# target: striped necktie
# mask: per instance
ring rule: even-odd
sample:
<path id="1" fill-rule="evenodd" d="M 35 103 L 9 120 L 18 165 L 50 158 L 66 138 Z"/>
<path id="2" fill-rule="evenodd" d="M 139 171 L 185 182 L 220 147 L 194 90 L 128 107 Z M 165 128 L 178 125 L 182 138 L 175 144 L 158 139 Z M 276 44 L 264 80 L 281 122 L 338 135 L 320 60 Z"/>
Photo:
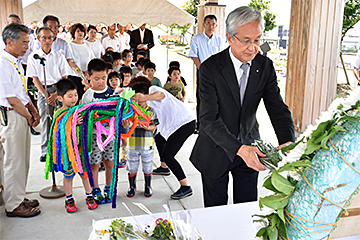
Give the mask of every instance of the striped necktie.
<path id="1" fill-rule="evenodd" d="M 241 105 L 242 105 L 245 92 L 248 80 L 248 73 L 249 67 L 250 67 L 248 63 L 243 63 L 240 68 L 243 70 L 243 73 L 240 79 L 240 93 Z"/>

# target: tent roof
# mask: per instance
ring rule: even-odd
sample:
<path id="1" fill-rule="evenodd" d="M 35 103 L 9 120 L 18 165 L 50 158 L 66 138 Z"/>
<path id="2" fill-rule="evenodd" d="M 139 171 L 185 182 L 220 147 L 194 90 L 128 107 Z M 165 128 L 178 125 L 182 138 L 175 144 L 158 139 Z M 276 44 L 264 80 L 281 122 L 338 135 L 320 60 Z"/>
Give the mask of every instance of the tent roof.
<path id="1" fill-rule="evenodd" d="M 24 8 L 23 14 L 24 18 L 24 22 L 29 23 L 36 21 L 41 21 L 47 15 L 54 15 L 58 17 L 62 23 L 72 22 L 89 23 L 94 24 L 103 23 L 107 25 L 111 25 L 117 22 L 124 26 L 131 23 L 139 26 L 145 23 L 154 26 L 161 24 L 168 26 L 176 23 L 180 26 L 183 26 L 189 23 L 193 25 L 194 17 L 165 0 L 74 0 L 39 0 Z"/>

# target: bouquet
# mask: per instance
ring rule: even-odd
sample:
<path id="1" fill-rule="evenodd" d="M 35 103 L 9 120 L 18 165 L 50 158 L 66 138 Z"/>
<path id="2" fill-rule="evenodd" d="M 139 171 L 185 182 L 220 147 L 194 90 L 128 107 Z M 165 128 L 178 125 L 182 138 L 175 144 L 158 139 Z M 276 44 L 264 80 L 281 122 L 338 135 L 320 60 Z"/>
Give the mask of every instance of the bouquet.
<path id="1" fill-rule="evenodd" d="M 299 141 L 282 149 L 282 153 L 292 150 L 288 156 L 282 156 L 280 162 L 278 157 L 272 158 L 267 163 L 272 161 L 276 163 L 272 169 L 263 186 L 275 194 L 259 199 L 260 208 L 268 207 L 273 211 L 268 214 L 252 216 L 258 218 L 253 221 L 262 224 L 262 228 L 258 231 L 256 236 L 271 240 L 282 239 L 326 239 L 336 227 L 337 222 L 342 214 L 347 214 L 346 208 L 350 205 L 352 197 L 358 193 L 360 184 L 360 160 L 359 156 L 360 132 L 360 92 L 356 91 L 345 100 L 335 100 L 321 118 L 317 127 L 309 126 L 306 132 L 301 136 Z"/>

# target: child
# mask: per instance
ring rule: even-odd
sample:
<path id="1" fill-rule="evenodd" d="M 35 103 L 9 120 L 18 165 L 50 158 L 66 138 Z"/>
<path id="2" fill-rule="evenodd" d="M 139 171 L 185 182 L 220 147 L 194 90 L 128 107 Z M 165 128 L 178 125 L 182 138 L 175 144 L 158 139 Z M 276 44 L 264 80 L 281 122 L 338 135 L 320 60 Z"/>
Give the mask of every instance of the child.
<path id="1" fill-rule="evenodd" d="M 184 84 L 179 81 L 180 79 L 180 69 L 177 67 L 170 67 L 168 71 L 169 77 L 170 77 L 170 81 L 165 84 L 163 88 L 169 92 L 174 96 L 183 102 L 185 101 L 186 93 Z"/>
<path id="2" fill-rule="evenodd" d="M 150 197 L 153 195 L 151 187 L 151 180 L 153 161 L 153 156 L 154 152 L 153 148 L 154 142 L 154 136 L 153 134 L 157 124 L 158 126 L 158 121 L 154 109 L 148 106 L 145 101 L 139 101 L 138 104 L 148 113 L 151 118 L 151 123 L 148 125 L 138 125 L 132 135 L 129 139 L 128 162 L 127 169 L 129 171 L 128 175 L 129 183 L 129 189 L 127 193 L 127 197 L 134 197 L 136 189 L 136 184 L 135 182 L 141 156 L 142 168 L 144 174 L 145 182 L 145 189 L 144 193 L 145 197 Z M 138 93 L 148 94 L 149 93 L 147 88 L 141 85 L 135 86 L 134 87 L 135 92 Z"/>
<path id="3" fill-rule="evenodd" d="M 94 184 L 92 191 L 93 196 L 98 204 L 108 203 L 111 202 L 110 195 L 110 186 L 112 178 L 113 156 L 114 142 L 112 141 L 105 147 L 105 151 L 101 152 L 97 145 L 96 140 L 96 132 L 93 136 L 92 151 L 90 157 L 90 162 L 93 176 Z M 92 87 L 85 92 L 81 101 L 82 103 L 86 103 L 91 102 L 98 99 L 106 99 L 110 97 L 114 92 L 113 88 L 108 87 L 106 83 L 107 79 L 107 64 L 104 60 L 95 58 L 90 61 L 88 65 L 88 73 L 89 77 Z M 100 163 L 103 160 L 105 167 L 105 179 L 104 198 L 98 185 L 98 175 Z M 105 136 L 103 136 L 103 141 L 105 140 Z"/>
<path id="4" fill-rule="evenodd" d="M 144 50 L 142 49 L 138 51 L 136 56 L 137 60 L 136 58 L 137 61 L 135 62 L 139 62 L 139 59 L 142 58 L 147 58 L 147 52 Z"/>
<path id="5" fill-rule="evenodd" d="M 171 61 L 169 64 L 169 68 L 174 67 L 178 67 L 180 70 L 180 63 L 177 61 Z M 183 78 L 181 75 L 180 80 L 184 85 L 186 88 L 187 84 L 184 78 Z M 167 82 L 171 81 L 170 80 L 170 79 L 168 76 Z"/>
<path id="6" fill-rule="evenodd" d="M 107 85 L 116 91 L 119 91 L 116 89 L 120 89 L 121 80 L 120 79 L 120 75 L 119 73 L 114 71 L 114 72 L 109 73 L 108 76 L 107 81 Z"/>
<path id="7" fill-rule="evenodd" d="M 132 58 L 133 58 L 132 52 L 128 49 L 124 49 L 126 50 L 123 50 L 122 54 L 122 58 L 123 64 L 122 66 L 128 66 L 132 68 L 136 67 L 135 66 L 132 62 Z"/>
<path id="8" fill-rule="evenodd" d="M 146 73 L 145 75 L 144 65 L 148 62 L 150 62 L 150 60 L 146 58 L 140 58 L 138 63 L 137 68 L 139 72 L 137 73 L 135 77 L 144 76 L 142 77 L 147 77 Z"/>
<path id="9" fill-rule="evenodd" d="M 114 71 L 119 72 L 121 65 L 121 54 L 117 52 L 113 52 L 112 57 L 113 55 L 113 67 Z"/>
<path id="10" fill-rule="evenodd" d="M 145 74 L 146 74 L 148 79 L 150 80 L 153 85 L 160 87 L 162 87 L 161 81 L 156 77 L 154 75 L 156 71 L 156 65 L 152 62 L 147 62 L 144 66 Z"/>
<path id="11" fill-rule="evenodd" d="M 122 78 L 122 83 L 121 81 L 120 87 L 123 89 L 121 90 L 126 90 L 128 87 L 130 83 L 132 76 L 132 69 L 128 66 L 124 66 L 120 68 L 120 74 Z M 122 168 L 125 167 L 127 163 L 127 151 L 128 139 L 126 137 L 121 140 L 122 144 L 121 149 L 122 147 L 122 155 L 121 162 L 118 166 Z M 124 125 L 121 132 L 123 134 L 127 133 L 128 129 L 128 127 Z"/>
<path id="12" fill-rule="evenodd" d="M 75 106 L 78 100 L 77 88 L 75 84 L 70 80 L 66 78 L 62 78 L 56 85 L 57 97 L 58 101 L 62 103 L 61 109 L 57 110 L 54 115 L 57 115 L 61 111 L 71 107 Z M 64 175 L 64 179 L 63 183 L 66 197 L 65 204 L 66 211 L 69 213 L 73 213 L 77 211 L 77 209 L 72 193 L 73 180 L 75 175 L 70 163 L 69 169 Z M 92 210 L 97 208 L 97 204 L 92 195 L 91 191 L 91 187 L 88 178 L 85 178 L 83 174 L 80 174 L 82 180 L 86 195 L 86 199 L 85 199 L 89 209 Z M 82 118 L 78 117 L 78 124 L 82 124 Z"/>

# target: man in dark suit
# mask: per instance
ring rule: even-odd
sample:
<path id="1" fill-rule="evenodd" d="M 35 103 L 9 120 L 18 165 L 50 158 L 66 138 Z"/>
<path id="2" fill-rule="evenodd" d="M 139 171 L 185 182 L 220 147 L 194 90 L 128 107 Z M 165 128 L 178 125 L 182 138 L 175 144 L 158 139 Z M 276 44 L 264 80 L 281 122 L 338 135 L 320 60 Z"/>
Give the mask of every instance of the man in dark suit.
<path id="1" fill-rule="evenodd" d="M 256 111 L 262 98 L 280 144 L 279 149 L 294 141 L 294 127 L 290 111 L 281 98 L 275 71 L 271 60 L 259 53 L 260 40 L 263 29 L 263 20 L 260 12 L 256 11 L 249 7 L 240 7 L 231 12 L 226 21 L 226 36 L 230 47 L 219 53 L 210 57 L 200 65 L 200 113 L 200 132 L 191 155 L 190 160 L 200 172 L 202 177 L 204 201 L 205 207 L 221 205 L 226 205 L 228 200 L 227 189 L 229 179 L 228 175 L 231 171 L 233 181 L 234 203 L 257 201 L 257 183 L 258 171 L 266 170 L 265 166 L 261 164 L 258 158 L 266 156 L 255 147 L 250 145 L 259 137 L 258 124 L 256 118 Z"/>
<path id="2" fill-rule="evenodd" d="M 151 30 L 145 28 L 146 24 L 145 22 L 143 25 L 142 25 L 137 29 L 131 32 L 130 45 L 132 49 L 133 47 L 134 58 L 136 61 L 136 56 L 138 51 L 142 49 L 146 51 L 147 53 L 148 58 L 150 59 L 150 51 L 149 51 L 154 45 L 154 41 L 153 34 Z"/>

